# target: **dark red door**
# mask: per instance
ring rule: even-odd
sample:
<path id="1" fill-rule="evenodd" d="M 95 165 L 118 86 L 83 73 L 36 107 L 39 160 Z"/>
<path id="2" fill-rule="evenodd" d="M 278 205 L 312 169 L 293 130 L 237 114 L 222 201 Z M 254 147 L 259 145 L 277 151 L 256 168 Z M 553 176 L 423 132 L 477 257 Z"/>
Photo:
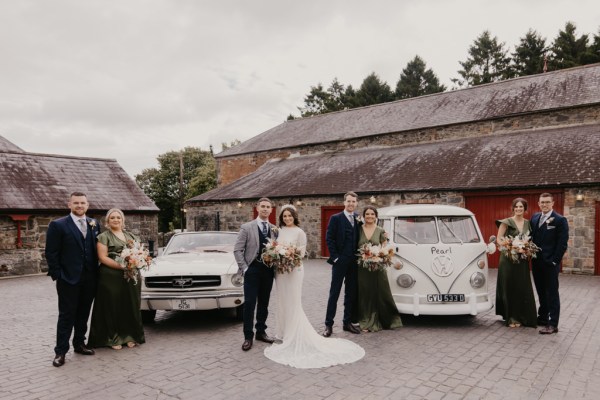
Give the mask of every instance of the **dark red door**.
<path id="1" fill-rule="evenodd" d="M 488 192 L 472 193 L 465 193 L 465 207 L 474 213 L 483 235 L 484 240 L 487 242 L 491 235 L 497 235 L 498 229 L 494 221 L 512 216 L 511 204 L 513 199 L 517 197 L 523 197 L 528 203 L 528 209 L 525 214 L 525 218 L 530 219 L 533 214 L 539 211 L 538 201 L 539 195 L 545 191 L 533 190 L 528 190 L 520 191 L 513 190 L 509 191 Z M 563 215 L 563 192 L 559 190 L 550 190 L 546 192 L 552 193 L 554 200 L 554 210 Z M 488 256 L 488 259 L 490 268 L 497 268 L 499 259 L 499 253 L 497 252 Z"/>
<path id="2" fill-rule="evenodd" d="M 595 230 L 595 275 L 600 275 L 600 201 L 597 201 L 595 207 L 596 215 L 594 232 Z"/>
<path id="3" fill-rule="evenodd" d="M 326 232 L 329 221 L 331 216 L 344 210 L 344 205 L 338 206 L 322 206 L 321 209 L 321 256 L 329 258 L 329 253 L 326 242 Z"/>

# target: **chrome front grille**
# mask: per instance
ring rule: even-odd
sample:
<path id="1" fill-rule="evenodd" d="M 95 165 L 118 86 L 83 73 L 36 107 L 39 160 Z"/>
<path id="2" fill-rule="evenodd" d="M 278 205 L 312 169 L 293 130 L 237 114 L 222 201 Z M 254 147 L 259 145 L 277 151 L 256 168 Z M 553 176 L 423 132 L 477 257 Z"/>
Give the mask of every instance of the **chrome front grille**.
<path id="1" fill-rule="evenodd" d="M 221 276 L 217 275 L 204 275 L 200 276 L 190 275 L 184 276 L 169 276 L 145 277 L 145 283 L 148 288 L 167 289 L 183 289 L 196 288 L 219 287 L 221 284 Z"/>

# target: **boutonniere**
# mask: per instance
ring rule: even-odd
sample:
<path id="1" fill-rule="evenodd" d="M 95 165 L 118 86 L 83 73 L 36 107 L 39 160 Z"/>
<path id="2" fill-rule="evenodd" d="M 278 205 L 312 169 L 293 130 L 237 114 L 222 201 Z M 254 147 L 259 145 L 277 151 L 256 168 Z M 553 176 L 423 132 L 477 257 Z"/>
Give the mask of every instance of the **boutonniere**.
<path id="1" fill-rule="evenodd" d="M 96 221 L 94 219 L 90 219 L 88 222 L 88 223 L 93 230 L 96 226 Z"/>
<path id="2" fill-rule="evenodd" d="M 276 239 L 278 236 L 279 232 L 279 228 L 275 225 L 271 225 L 270 228 L 272 233 L 275 237 Z"/>
<path id="3" fill-rule="evenodd" d="M 364 224 L 364 220 L 362 216 L 355 216 L 357 215 L 354 216 L 356 223 L 357 221 L 358 225 L 362 225 Z"/>
<path id="4" fill-rule="evenodd" d="M 548 218 L 545 222 L 546 224 L 550 224 L 554 219 L 554 217 L 552 217 Z"/>

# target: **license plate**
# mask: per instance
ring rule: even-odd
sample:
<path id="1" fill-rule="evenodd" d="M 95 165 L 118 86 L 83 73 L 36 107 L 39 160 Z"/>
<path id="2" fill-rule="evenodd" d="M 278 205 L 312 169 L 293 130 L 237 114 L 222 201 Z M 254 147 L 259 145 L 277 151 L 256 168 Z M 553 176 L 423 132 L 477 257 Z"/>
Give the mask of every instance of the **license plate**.
<path id="1" fill-rule="evenodd" d="M 187 310 L 191 309 L 192 305 L 190 300 L 186 299 L 184 299 L 174 300 L 175 304 L 173 305 L 173 309 L 180 310 Z"/>
<path id="2" fill-rule="evenodd" d="M 447 302 L 465 302 L 465 295 L 463 294 L 428 294 L 427 297 L 427 301 L 430 302 L 436 303 Z"/>

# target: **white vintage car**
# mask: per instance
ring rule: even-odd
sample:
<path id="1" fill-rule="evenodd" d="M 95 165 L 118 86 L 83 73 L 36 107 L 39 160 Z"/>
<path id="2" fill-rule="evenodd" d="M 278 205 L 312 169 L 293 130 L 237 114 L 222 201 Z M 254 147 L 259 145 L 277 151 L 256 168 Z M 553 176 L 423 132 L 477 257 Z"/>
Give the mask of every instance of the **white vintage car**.
<path id="1" fill-rule="evenodd" d="M 238 268 L 233 255 L 233 247 L 236 241 L 237 233 L 231 232 L 186 232 L 175 234 L 159 257 L 155 258 L 149 270 L 142 273 L 141 304 L 142 319 L 146 322 L 153 321 L 157 310 L 189 310 L 234 309 L 237 318 L 241 318 L 244 299 L 243 292 L 243 279 L 236 275 Z"/>
<path id="2" fill-rule="evenodd" d="M 428 204 L 430 205 L 403 205 L 383 208 L 379 209 L 379 224 L 388 233 L 390 245 L 394 246 L 396 266 L 388 269 L 388 277 L 393 297 L 399 312 L 417 316 L 421 314 L 438 315 L 473 315 L 490 310 L 493 306 L 488 290 L 488 271 L 487 254 L 493 246 L 486 246 L 473 213 L 466 209 L 453 206 Z"/>

